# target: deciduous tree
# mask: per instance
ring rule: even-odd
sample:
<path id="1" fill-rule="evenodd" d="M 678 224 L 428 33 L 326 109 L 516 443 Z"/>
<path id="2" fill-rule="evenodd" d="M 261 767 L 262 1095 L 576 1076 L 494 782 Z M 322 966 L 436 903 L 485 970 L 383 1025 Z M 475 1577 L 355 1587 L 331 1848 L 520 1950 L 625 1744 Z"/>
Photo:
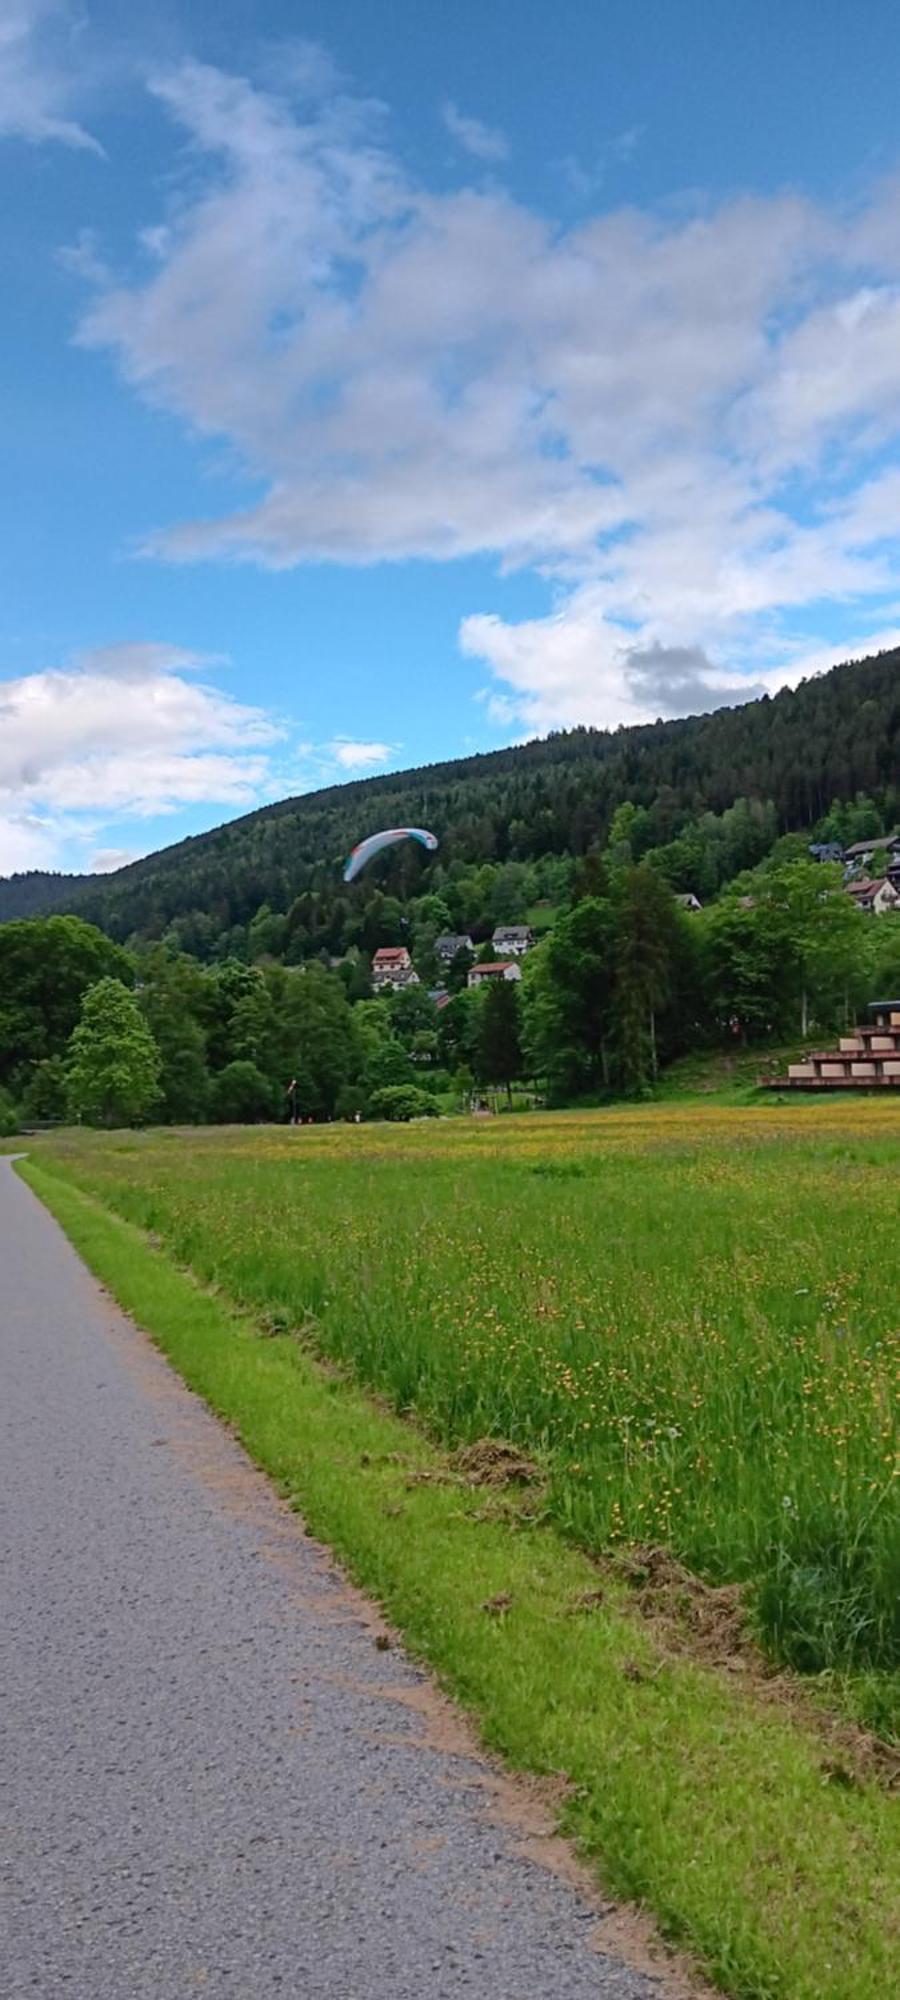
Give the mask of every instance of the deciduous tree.
<path id="1" fill-rule="evenodd" d="M 107 1126 L 142 1123 L 157 1103 L 161 1059 L 154 1037 L 133 995 L 115 978 L 104 978 L 88 990 L 83 999 L 80 1019 L 71 1036 L 66 1071 L 66 1095 L 70 1113 L 83 1122 Z"/>

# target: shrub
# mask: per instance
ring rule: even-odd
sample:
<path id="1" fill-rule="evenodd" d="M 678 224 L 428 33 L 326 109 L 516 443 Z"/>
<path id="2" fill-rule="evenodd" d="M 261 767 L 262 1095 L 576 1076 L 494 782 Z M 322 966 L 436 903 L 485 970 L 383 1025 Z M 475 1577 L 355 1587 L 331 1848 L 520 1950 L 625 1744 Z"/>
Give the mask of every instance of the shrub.
<path id="1" fill-rule="evenodd" d="M 367 1113 L 367 1101 L 365 1093 L 359 1084 L 349 1084 L 344 1086 L 338 1095 L 335 1108 L 335 1114 L 338 1119 L 345 1121 L 354 1121 L 357 1116 L 365 1117 Z"/>
<path id="2" fill-rule="evenodd" d="M 273 1087 L 255 1064 L 251 1060 L 239 1059 L 228 1064 L 213 1080 L 211 1096 L 211 1113 L 215 1122 L 230 1123 L 255 1123 L 272 1119 L 275 1114 Z"/>
<path id="3" fill-rule="evenodd" d="M 370 1100 L 370 1106 L 373 1116 L 395 1122 L 406 1122 L 414 1118 L 436 1116 L 434 1100 L 418 1087 L 407 1085 L 391 1085 L 375 1091 Z"/>

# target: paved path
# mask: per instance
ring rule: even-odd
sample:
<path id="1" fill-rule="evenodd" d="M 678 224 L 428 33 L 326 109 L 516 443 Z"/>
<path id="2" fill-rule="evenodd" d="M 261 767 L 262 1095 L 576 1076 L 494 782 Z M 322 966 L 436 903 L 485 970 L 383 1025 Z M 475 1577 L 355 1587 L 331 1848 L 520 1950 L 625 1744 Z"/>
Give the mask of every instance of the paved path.
<path id="1" fill-rule="evenodd" d="M 366 1610 L 226 1433 L 96 1285 L 33 1195 L 0 1160 L 0 1991 L 3 2000 L 121 2000 L 293 1996 L 307 2000 L 441 2000 L 466 1993 L 499 2000 L 649 2000 L 675 1988 L 625 1966 L 577 1884 L 543 1865 L 507 1808 L 518 1787 L 498 1785 L 425 1680 L 397 1651 L 377 1651 Z"/>

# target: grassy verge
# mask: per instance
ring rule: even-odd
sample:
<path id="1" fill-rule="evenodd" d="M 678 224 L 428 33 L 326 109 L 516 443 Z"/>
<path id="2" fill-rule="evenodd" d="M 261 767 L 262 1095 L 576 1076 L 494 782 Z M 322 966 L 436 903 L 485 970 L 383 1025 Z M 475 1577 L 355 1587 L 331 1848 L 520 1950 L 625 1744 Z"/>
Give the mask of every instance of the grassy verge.
<path id="1" fill-rule="evenodd" d="M 833 1777 L 816 1734 L 688 1661 L 664 1657 L 628 1611 L 624 1591 L 609 1583 L 596 1604 L 597 1569 L 548 1529 L 511 1516 L 480 1493 L 446 1478 L 448 1460 L 409 1425 L 378 1410 L 361 1391 L 322 1367 L 289 1335 L 261 1338 L 256 1324 L 174 1267 L 140 1231 L 30 1161 L 20 1170 L 64 1227 L 87 1263 L 152 1336 L 192 1387 L 235 1427 L 245 1445 L 401 1629 L 410 1647 L 477 1718 L 485 1742 L 522 1770 L 565 1773 L 572 1785 L 563 1825 L 602 1866 L 605 1884 L 652 1909 L 667 1935 L 691 1946 L 722 1986 L 740 2000 L 877 2000 L 890 1989 L 895 1944 L 885 1920 L 900 1853 L 892 1804 L 875 1785 Z"/>

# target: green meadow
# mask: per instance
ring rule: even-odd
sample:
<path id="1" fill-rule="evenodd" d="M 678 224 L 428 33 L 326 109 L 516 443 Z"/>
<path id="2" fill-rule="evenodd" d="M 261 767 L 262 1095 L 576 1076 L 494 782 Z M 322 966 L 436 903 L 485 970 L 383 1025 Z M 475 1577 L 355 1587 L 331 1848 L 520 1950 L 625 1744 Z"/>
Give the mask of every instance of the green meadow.
<path id="1" fill-rule="evenodd" d="M 547 1518 L 589 1550 L 660 1544 L 709 1582 L 743 1586 L 748 1615 L 769 1655 L 804 1672 L 861 1674 L 860 1699 L 889 1728 L 900 1644 L 900 1513 L 895 1475 L 900 1251 L 896 1219 L 900 1126 L 891 1105 L 667 1109 L 429 1124 L 400 1131 L 367 1127 L 63 1137 L 50 1146 L 45 1161 L 149 1232 L 183 1265 L 283 1331 L 301 1336 L 449 1448 L 499 1436 L 541 1461 Z"/>

